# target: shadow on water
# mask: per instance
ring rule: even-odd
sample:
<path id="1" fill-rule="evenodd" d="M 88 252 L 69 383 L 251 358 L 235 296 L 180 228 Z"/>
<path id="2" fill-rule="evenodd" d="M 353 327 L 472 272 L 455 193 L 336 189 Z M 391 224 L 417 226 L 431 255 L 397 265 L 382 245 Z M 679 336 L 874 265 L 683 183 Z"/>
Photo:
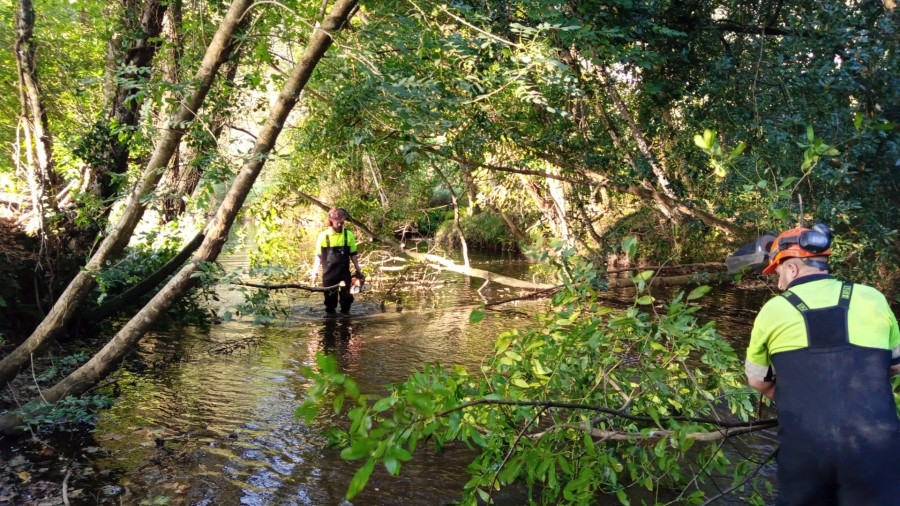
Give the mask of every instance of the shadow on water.
<path id="1" fill-rule="evenodd" d="M 336 355 L 340 367 L 356 380 L 362 392 L 382 395 L 386 384 L 401 381 L 426 362 L 461 365 L 474 371 L 491 352 L 493 340 L 500 332 L 532 323 L 529 316 L 544 310 L 543 302 L 513 302 L 503 311 L 489 311 L 482 323 L 470 324 L 469 314 L 483 300 L 500 300 L 516 296 L 518 292 L 493 285 L 481 289 L 482 281 L 446 274 L 439 290 L 410 297 L 402 311 L 392 307 L 383 311 L 374 293 L 360 293 L 350 315 L 325 318 L 320 294 L 282 294 L 289 312 L 270 326 L 253 326 L 243 321 L 228 321 L 208 329 L 182 328 L 147 335 L 119 375 L 117 403 L 97 421 L 93 451 L 84 458 L 99 474 L 90 488 L 94 503 L 134 503 L 170 500 L 167 504 L 228 505 L 310 504 L 319 506 L 350 504 L 344 498 L 347 486 L 360 463 L 341 460 L 339 449 L 328 447 L 322 431 L 347 423 L 327 409 L 310 424 L 294 418 L 294 410 L 302 401 L 309 382 L 300 372 L 303 365 L 313 366 L 317 350 Z M 474 455 L 466 447 L 452 447 L 438 454 L 426 449 L 413 461 L 404 465 L 401 477 L 390 477 L 382 467 L 377 468 L 366 490 L 352 501 L 352 505 L 446 504 L 456 500 L 468 477 L 464 468 Z M 723 334 L 741 351 L 759 301 L 733 290 L 715 290 L 705 317 L 719 319 Z M 626 291 L 609 295 L 609 304 L 631 305 L 634 296 Z M 520 504 L 526 500 L 515 491 L 500 499 L 502 504 Z M 237 302 L 237 294 L 222 293 L 225 304 Z M 507 274 L 516 274 L 516 266 L 507 265 Z M 748 447 L 739 451 L 758 452 L 758 448 Z M 523 263 L 517 273 L 525 279 Z"/>

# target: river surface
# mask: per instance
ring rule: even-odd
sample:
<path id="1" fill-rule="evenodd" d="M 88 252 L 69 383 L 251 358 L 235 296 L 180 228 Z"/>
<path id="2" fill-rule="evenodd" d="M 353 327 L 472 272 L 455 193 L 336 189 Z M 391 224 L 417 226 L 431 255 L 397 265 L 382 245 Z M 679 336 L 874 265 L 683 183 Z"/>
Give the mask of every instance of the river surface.
<path id="1" fill-rule="evenodd" d="M 447 504 L 456 499 L 468 478 L 464 466 L 474 455 L 462 448 L 436 454 L 425 450 L 403 466 L 400 478 L 388 476 L 383 467 L 377 468 L 366 490 L 350 502 L 344 499 L 347 486 L 360 463 L 341 460 L 338 449 L 328 447 L 321 431 L 344 422 L 326 413 L 309 425 L 293 417 L 309 383 L 300 371 L 303 365 L 312 365 L 317 350 L 337 355 L 340 366 L 357 381 L 362 392 L 382 394 L 386 384 L 400 381 L 427 362 L 460 364 L 474 371 L 491 352 L 493 339 L 502 331 L 531 324 L 531 316 L 544 310 L 546 302 L 526 301 L 505 304 L 478 323 L 470 323 L 469 314 L 483 301 L 498 301 L 525 293 L 448 272 L 428 280 L 429 290 L 417 290 L 415 283 L 393 288 L 405 298 L 380 306 L 386 286 L 359 294 L 349 316 L 325 319 L 320 294 L 288 289 L 277 295 L 287 311 L 267 326 L 252 325 L 248 319 L 235 319 L 204 328 L 186 327 L 148 334 L 117 377 L 116 405 L 101 414 L 94 433 L 80 457 L 92 481 L 81 485 L 86 503 L 127 504 L 266 505 L 280 504 L 339 505 Z M 707 305 L 701 319 L 716 319 L 723 336 L 742 351 L 756 311 L 770 295 L 767 291 L 716 288 L 701 300 Z M 474 266 L 528 279 L 526 263 L 504 260 Z M 634 295 L 626 290 L 608 294 L 610 305 L 630 306 Z M 237 291 L 219 291 L 221 308 L 231 307 L 243 300 Z M 764 435 L 751 444 L 772 447 L 772 435 Z M 512 492 L 500 502 L 517 505 L 523 498 Z M 244 261 L 238 256 L 223 261 L 227 269 Z"/>

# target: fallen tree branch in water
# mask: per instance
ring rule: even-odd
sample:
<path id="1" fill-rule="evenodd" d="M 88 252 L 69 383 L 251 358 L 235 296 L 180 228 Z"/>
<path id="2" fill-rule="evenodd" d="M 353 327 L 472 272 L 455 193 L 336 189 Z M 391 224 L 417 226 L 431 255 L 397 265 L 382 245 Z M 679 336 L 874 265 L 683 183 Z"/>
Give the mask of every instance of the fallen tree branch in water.
<path id="1" fill-rule="evenodd" d="M 671 269 L 705 267 L 710 267 L 723 268 L 727 266 L 724 262 L 705 262 L 701 263 L 677 264 L 657 266 L 636 266 L 628 268 L 610 270 L 606 270 L 608 274 L 620 273 L 632 271 L 638 272 L 639 271 L 652 270 L 657 271 L 667 269 Z"/>
<path id="2" fill-rule="evenodd" d="M 671 286 L 686 285 L 692 283 L 698 283 L 696 275 L 680 275 L 678 276 L 655 276 L 645 280 L 646 286 Z M 630 277 L 620 277 L 614 278 L 612 277 L 607 279 L 607 286 L 609 289 L 633 287 L 639 284 Z M 707 284 L 713 282 L 723 282 L 722 278 L 714 278 L 714 280 L 699 282 L 699 284 Z M 711 273 L 712 276 L 716 276 L 718 273 Z"/>
<path id="3" fill-rule="evenodd" d="M 346 286 L 345 282 L 342 281 L 335 285 L 324 287 L 312 286 L 294 283 L 276 284 L 237 282 L 232 282 L 233 285 L 245 286 L 259 288 L 270 290 L 286 289 L 290 288 L 294 289 L 298 289 L 315 292 L 323 292 L 340 288 Z"/>

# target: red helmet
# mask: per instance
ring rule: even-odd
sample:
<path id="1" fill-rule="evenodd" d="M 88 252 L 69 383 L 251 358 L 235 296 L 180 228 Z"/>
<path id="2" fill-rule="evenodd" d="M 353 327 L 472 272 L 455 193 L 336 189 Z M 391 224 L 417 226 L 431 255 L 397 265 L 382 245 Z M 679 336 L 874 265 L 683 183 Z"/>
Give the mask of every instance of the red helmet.
<path id="1" fill-rule="evenodd" d="M 761 273 L 766 274 L 773 274 L 780 263 L 787 258 L 803 258 L 832 255 L 830 247 L 832 235 L 828 227 L 822 224 L 816 224 L 812 229 L 799 227 L 788 230 L 779 235 L 771 245 L 768 265 Z"/>
<path id="2" fill-rule="evenodd" d="M 331 208 L 328 213 L 327 226 L 332 226 L 336 223 L 341 223 L 349 219 L 349 213 L 345 209 L 341 208 Z"/>

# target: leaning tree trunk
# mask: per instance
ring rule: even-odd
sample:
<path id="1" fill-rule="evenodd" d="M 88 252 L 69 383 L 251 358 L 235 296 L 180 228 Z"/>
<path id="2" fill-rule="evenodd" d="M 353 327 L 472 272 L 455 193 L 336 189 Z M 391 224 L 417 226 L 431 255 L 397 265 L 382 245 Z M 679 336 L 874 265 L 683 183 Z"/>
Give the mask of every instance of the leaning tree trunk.
<path id="1" fill-rule="evenodd" d="M 602 66 L 597 67 L 598 72 L 602 77 L 605 88 L 620 115 L 627 123 L 632 131 L 632 135 L 639 149 L 650 165 L 660 187 L 665 195 L 672 199 L 676 198 L 664 170 L 658 164 L 641 130 L 629 112 L 624 102 L 618 93 L 606 68 Z"/>
<path id="2" fill-rule="evenodd" d="M 15 18 L 15 37 L 14 50 L 16 61 L 26 132 L 26 150 L 29 156 L 28 178 L 34 211 L 39 218 L 43 235 L 44 211 L 45 204 L 51 212 L 56 210 L 56 194 L 59 190 L 60 180 L 54 169 L 52 139 L 48 126 L 47 113 L 40 94 L 36 65 L 36 49 L 33 37 L 35 14 L 31 0 L 19 0 L 16 7 Z"/>
<path id="3" fill-rule="evenodd" d="M 196 281 L 193 276 L 203 263 L 215 260 L 227 238 L 230 228 L 259 174 L 303 88 L 308 81 L 314 69 L 332 43 L 331 32 L 338 30 L 347 22 L 357 5 L 357 0 L 338 0 L 325 20 L 316 28 L 304 53 L 294 68 L 267 119 L 253 149 L 253 155 L 241 169 L 206 231 L 206 236 L 191 261 L 186 265 L 97 353 L 89 361 L 31 402 L 35 405 L 55 402 L 67 396 L 80 395 L 113 370 L 127 352 L 157 321 L 171 306 L 186 294 Z M 13 416 L 7 415 L 0 419 L 0 431 L 10 431 L 20 422 Z"/>
<path id="4" fill-rule="evenodd" d="M 156 143 L 154 151 L 137 185 L 133 190 L 120 220 L 110 231 L 89 261 L 70 283 L 44 319 L 27 340 L 0 361 L 0 386 L 5 386 L 30 359 L 33 354 L 39 351 L 53 338 L 60 333 L 95 284 L 95 274 L 103 268 L 108 260 L 115 258 L 124 250 L 145 209 L 145 198 L 154 188 L 184 134 L 186 124 L 193 120 L 195 111 L 200 107 L 220 66 L 223 62 L 232 38 L 253 0 L 233 0 L 212 41 L 194 78 L 195 86 L 169 120 L 169 129 L 163 130 Z"/>

